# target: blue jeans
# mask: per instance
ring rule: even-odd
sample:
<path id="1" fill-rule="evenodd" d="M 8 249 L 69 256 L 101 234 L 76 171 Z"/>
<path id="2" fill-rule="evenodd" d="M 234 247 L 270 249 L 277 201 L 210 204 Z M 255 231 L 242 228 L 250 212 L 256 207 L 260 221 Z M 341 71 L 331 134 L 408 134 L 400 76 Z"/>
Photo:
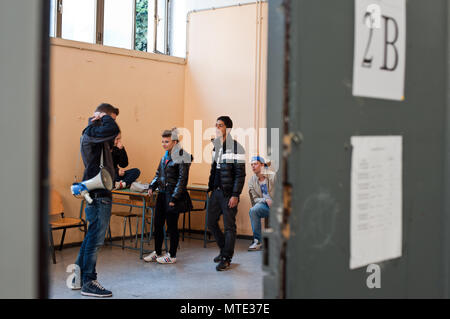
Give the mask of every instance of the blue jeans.
<path id="1" fill-rule="evenodd" d="M 249 212 L 254 238 L 255 239 L 256 239 L 260 242 L 262 241 L 261 234 L 261 218 L 264 218 L 269 216 L 270 210 L 268 205 L 264 202 L 265 203 L 258 203 L 253 206 L 250 210 Z"/>
<path id="2" fill-rule="evenodd" d="M 112 201 L 110 197 L 102 197 L 100 198 L 94 198 L 92 204 L 86 204 L 85 212 L 87 221 L 89 222 L 88 230 L 80 249 L 77 259 L 75 263 L 80 267 L 81 275 L 81 283 L 83 284 L 89 281 L 97 279 L 96 267 L 97 255 L 99 249 L 104 243 L 105 235 L 110 222 Z"/>
<path id="3" fill-rule="evenodd" d="M 140 175 L 140 170 L 137 168 L 131 168 L 133 169 L 126 170 L 124 174 L 124 176 L 119 176 L 117 172 L 116 173 L 115 181 L 123 181 L 125 182 L 127 187 L 130 187 L 131 184 L 137 180 L 137 179 Z"/>

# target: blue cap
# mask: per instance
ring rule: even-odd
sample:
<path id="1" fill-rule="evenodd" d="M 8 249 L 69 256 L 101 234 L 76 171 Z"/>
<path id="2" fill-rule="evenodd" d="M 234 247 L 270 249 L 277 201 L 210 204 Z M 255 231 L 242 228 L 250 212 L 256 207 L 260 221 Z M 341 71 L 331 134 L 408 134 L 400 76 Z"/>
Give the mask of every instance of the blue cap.
<path id="1" fill-rule="evenodd" d="M 259 156 L 253 156 L 251 160 L 251 164 L 252 163 L 256 161 L 258 161 L 262 164 L 266 165 L 266 163 L 263 157 Z"/>

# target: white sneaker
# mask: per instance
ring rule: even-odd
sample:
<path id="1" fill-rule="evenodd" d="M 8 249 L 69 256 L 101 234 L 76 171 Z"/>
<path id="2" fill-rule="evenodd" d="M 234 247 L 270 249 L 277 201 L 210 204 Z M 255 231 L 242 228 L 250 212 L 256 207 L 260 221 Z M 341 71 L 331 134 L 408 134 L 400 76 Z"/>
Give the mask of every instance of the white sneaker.
<path id="1" fill-rule="evenodd" d="M 145 262 L 156 262 L 158 257 L 161 257 L 157 255 L 156 251 L 153 251 L 152 253 L 147 256 L 143 258 Z"/>
<path id="2" fill-rule="evenodd" d="M 164 256 L 158 257 L 156 261 L 161 264 L 171 264 L 176 263 L 176 258 L 171 257 L 169 252 Z"/>
<path id="3" fill-rule="evenodd" d="M 126 183 L 123 181 L 117 181 L 119 182 L 115 182 L 115 187 L 113 187 L 117 190 L 118 190 L 126 188 Z"/>
<path id="4" fill-rule="evenodd" d="M 249 246 L 248 250 L 250 251 L 261 250 L 262 246 L 262 244 L 257 240 L 259 239 L 254 239 L 253 243 Z"/>

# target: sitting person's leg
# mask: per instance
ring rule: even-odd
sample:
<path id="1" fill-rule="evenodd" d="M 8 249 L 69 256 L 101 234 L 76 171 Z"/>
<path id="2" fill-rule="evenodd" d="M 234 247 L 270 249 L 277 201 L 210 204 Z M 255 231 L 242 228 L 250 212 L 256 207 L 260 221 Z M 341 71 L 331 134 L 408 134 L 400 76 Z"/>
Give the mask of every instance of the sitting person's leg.
<path id="1" fill-rule="evenodd" d="M 261 233 L 261 218 L 265 218 L 269 216 L 270 211 L 269 206 L 265 203 L 257 203 L 251 208 L 249 212 L 254 240 L 252 244 L 250 245 L 249 250 L 257 250 L 261 249 L 262 236 Z"/>
<path id="2" fill-rule="evenodd" d="M 115 188 L 118 189 L 128 188 L 134 182 L 135 182 L 140 175 L 140 170 L 137 168 L 134 168 L 124 171 L 123 176 L 117 175 L 115 180 L 116 182 Z"/>
<path id="3" fill-rule="evenodd" d="M 128 187 L 139 178 L 141 172 L 140 171 L 138 168 L 131 168 L 133 169 L 126 170 L 124 175 L 122 178 L 122 182 L 123 180 L 126 184 L 126 187 Z"/>

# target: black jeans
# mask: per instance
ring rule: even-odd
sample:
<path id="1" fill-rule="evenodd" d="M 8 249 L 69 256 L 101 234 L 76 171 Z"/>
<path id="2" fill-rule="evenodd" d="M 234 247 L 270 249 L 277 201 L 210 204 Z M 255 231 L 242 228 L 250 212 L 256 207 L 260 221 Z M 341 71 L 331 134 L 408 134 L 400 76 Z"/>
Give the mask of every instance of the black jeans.
<path id="1" fill-rule="evenodd" d="M 140 170 L 137 168 L 131 168 L 133 169 L 126 170 L 124 174 L 124 176 L 119 176 L 117 172 L 116 173 L 115 180 L 116 182 L 120 181 L 124 181 L 125 182 L 127 187 L 128 187 L 134 182 L 135 182 L 140 175 Z"/>
<path id="2" fill-rule="evenodd" d="M 168 232 L 170 236 L 170 245 L 169 252 L 171 257 L 176 257 L 179 240 L 178 220 L 180 209 L 179 204 L 175 203 L 175 206 L 171 207 L 169 205 L 170 195 L 166 193 L 159 193 L 157 197 L 156 207 L 155 212 L 155 250 L 158 255 L 161 255 L 162 251 L 162 246 L 164 239 L 164 226 L 167 219 Z"/>
<path id="3" fill-rule="evenodd" d="M 223 190 L 217 189 L 213 191 L 208 203 L 208 227 L 213 234 L 220 249 L 220 254 L 224 257 L 231 261 L 234 254 L 234 250 L 236 238 L 236 222 L 237 206 L 233 208 L 228 208 L 228 203 L 231 197 L 229 196 L 224 196 Z M 223 214 L 224 234 L 221 230 L 218 223 L 221 214 Z"/>

